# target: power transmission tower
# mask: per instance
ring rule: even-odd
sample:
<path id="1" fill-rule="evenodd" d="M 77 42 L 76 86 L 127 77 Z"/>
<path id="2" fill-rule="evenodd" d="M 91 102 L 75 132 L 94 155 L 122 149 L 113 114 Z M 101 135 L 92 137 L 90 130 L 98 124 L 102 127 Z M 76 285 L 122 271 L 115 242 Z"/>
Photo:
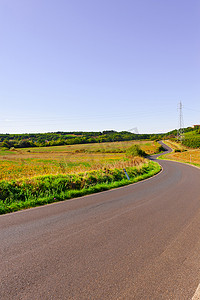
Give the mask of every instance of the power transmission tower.
<path id="1" fill-rule="evenodd" d="M 138 128 L 136 127 L 129 129 L 128 132 L 135 133 L 135 134 L 139 134 Z"/>
<path id="2" fill-rule="evenodd" d="M 179 129 L 177 131 L 177 140 L 182 141 L 184 138 L 184 128 L 183 115 L 182 110 L 183 106 L 181 100 L 179 104 L 178 103 L 179 117 Z"/>

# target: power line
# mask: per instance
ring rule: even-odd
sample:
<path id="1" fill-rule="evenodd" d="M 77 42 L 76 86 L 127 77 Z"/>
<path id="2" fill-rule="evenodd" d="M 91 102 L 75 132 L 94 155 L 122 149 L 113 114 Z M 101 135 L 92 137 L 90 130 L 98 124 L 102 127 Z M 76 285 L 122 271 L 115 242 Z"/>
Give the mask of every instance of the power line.
<path id="1" fill-rule="evenodd" d="M 200 112 L 200 111 L 192 108 L 184 107 L 184 109 L 197 112 Z"/>

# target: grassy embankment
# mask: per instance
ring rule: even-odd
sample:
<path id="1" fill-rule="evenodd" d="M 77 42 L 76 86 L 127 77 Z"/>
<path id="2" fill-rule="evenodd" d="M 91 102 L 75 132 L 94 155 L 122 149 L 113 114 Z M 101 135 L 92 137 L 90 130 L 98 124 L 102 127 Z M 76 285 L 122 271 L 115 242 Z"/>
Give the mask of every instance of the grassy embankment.
<path id="1" fill-rule="evenodd" d="M 14 151 L 1 151 L 0 156 L 0 169 L 1 173 L 0 188 L 0 214 L 15 211 L 22 209 L 68 199 L 114 188 L 136 182 L 152 176 L 160 171 L 160 166 L 143 158 L 128 158 L 125 154 L 126 150 L 136 142 L 118 142 L 114 143 L 96 144 L 84 145 L 62 146 L 43 148 L 33 148 Z M 149 154 L 158 153 L 160 145 L 154 142 L 140 142 L 141 149 Z M 128 174 L 131 179 L 128 181 L 122 168 L 126 168 Z"/>
<path id="2" fill-rule="evenodd" d="M 165 159 L 170 160 L 177 161 L 194 165 L 198 167 L 200 167 L 200 149 L 191 149 L 187 147 L 186 147 L 178 142 L 168 140 L 163 142 L 165 143 L 173 149 L 173 151 L 172 153 L 163 155 L 158 158 L 161 159 Z"/>

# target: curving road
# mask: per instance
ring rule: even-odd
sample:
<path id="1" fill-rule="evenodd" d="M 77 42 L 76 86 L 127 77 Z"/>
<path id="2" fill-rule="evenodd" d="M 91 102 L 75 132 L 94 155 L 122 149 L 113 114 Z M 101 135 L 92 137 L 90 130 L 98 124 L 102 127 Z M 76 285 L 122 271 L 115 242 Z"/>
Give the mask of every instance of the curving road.
<path id="1" fill-rule="evenodd" d="M 183 164 L 169 161 L 158 161 L 164 169 L 160 174 L 148 180 L 121 188 L 55 204 L 0 216 L 0 299 L 36 299 L 78 299 L 138 299 L 191 299 L 200 281 L 200 173 L 199 169 Z"/>

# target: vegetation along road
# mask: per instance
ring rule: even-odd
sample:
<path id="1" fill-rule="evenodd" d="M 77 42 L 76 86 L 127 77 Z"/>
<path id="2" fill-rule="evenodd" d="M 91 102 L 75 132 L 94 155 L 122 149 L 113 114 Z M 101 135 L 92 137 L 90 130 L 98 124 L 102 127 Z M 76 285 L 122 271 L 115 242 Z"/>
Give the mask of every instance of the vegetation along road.
<path id="1" fill-rule="evenodd" d="M 161 160 L 162 172 L 150 179 L 121 188 L 58 203 L 0 216 L 0 253 L 1 257 L 0 264 L 0 299 L 109 299 L 192 299 L 200 281 L 200 172 L 198 168 L 176 162 Z"/>

